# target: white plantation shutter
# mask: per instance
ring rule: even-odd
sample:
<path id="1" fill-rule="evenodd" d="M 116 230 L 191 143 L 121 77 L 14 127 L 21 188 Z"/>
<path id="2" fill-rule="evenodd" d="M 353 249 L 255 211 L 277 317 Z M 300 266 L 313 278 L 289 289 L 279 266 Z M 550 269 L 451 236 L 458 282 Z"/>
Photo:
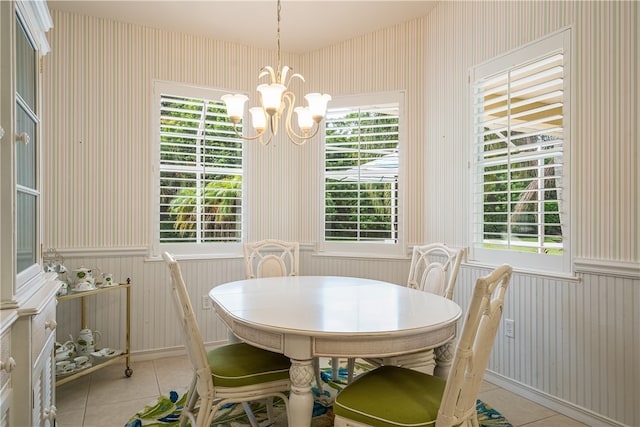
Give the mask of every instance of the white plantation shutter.
<path id="1" fill-rule="evenodd" d="M 556 266 L 552 269 L 565 270 L 566 264 L 564 258 L 567 248 L 567 203 L 563 201 L 566 195 L 565 147 L 568 125 L 568 68 L 565 38 L 560 34 L 514 52 L 497 60 L 493 68 L 490 62 L 476 69 L 472 83 L 475 160 L 473 190 L 473 247 L 476 258 L 481 259 L 483 254 L 495 260 L 495 250 L 519 252 L 507 261 L 518 266 Z M 490 256 L 484 251 L 494 251 Z"/>
<path id="2" fill-rule="evenodd" d="M 225 104 L 218 99 L 208 99 L 203 97 L 185 96 L 160 92 L 159 100 L 159 243 L 213 243 L 242 242 L 242 140 L 234 133 L 232 124 L 227 117 Z M 194 88 L 190 88 L 184 92 L 192 92 Z"/>
<path id="3" fill-rule="evenodd" d="M 323 232 L 325 249 L 330 248 L 330 243 L 351 245 L 350 249 L 332 247 L 333 250 L 348 251 L 354 250 L 354 245 L 381 250 L 380 246 L 400 246 L 401 241 L 400 212 L 400 178 L 399 155 L 401 136 L 401 107 L 398 94 L 394 94 L 391 101 L 382 97 L 375 103 L 346 105 L 334 100 L 327 113 L 325 125 L 324 227 Z M 361 101 L 372 101 L 369 97 Z"/>

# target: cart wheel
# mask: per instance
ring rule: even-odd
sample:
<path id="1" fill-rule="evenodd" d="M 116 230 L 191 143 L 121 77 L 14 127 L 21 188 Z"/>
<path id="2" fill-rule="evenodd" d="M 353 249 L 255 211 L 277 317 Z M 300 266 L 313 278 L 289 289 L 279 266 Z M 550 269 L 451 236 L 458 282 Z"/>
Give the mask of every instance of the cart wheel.
<path id="1" fill-rule="evenodd" d="M 128 366 L 125 370 L 125 374 L 127 377 L 131 377 L 133 372 L 134 371 L 130 368 Z"/>

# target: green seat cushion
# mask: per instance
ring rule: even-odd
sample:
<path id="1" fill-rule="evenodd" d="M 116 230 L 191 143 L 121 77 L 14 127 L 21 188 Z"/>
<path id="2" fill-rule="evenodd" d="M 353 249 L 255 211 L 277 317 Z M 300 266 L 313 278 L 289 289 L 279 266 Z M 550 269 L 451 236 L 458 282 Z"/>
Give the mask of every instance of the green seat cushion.
<path id="1" fill-rule="evenodd" d="M 334 413 L 349 419 L 371 425 L 385 427 L 410 426 L 434 426 L 446 382 L 442 379 L 413 370 L 405 368 L 390 366 L 383 366 L 364 374 L 359 377 L 337 395 L 334 406 Z"/>
<path id="2" fill-rule="evenodd" d="M 284 379 L 289 379 L 290 359 L 281 354 L 262 349 L 243 343 L 236 343 L 213 349 L 207 353 L 209 365 L 212 373 L 214 385 L 224 387 L 237 387 Z"/>

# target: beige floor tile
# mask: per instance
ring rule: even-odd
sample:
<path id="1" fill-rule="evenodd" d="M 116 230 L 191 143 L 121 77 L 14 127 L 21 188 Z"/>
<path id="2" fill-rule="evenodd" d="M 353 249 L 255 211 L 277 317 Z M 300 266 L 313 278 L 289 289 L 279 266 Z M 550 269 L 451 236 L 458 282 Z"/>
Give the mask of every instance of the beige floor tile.
<path id="1" fill-rule="evenodd" d="M 90 384 L 90 376 L 84 376 L 57 387 L 56 388 L 56 405 L 58 414 L 63 413 L 68 411 L 72 412 L 76 412 L 80 409 L 84 410 L 88 396 Z"/>
<path id="2" fill-rule="evenodd" d="M 91 374 L 92 380 L 104 380 L 102 379 L 111 380 L 117 378 L 127 378 L 125 374 L 126 363 L 123 361 L 103 368 Z M 133 373 L 132 377 L 146 373 L 153 375 L 155 375 L 152 361 L 145 361 L 141 362 L 130 362 L 130 368 L 132 369 Z"/>
<path id="3" fill-rule="evenodd" d="M 193 375 L 191 364 L 186 356 L 178 356 L 159 359 L 153 361 L 160 391 L 161 394 L 166 394 L 172 390 L 182 391 L 187 390 Z"/>
<path id="4" fill-rule="evenodd" d="M 562 415 L 556 415 L 546 418 L 528 424 L 524 427 L 589 427 L 589 426 L 580 422 Z"/>
<path id="5" fill-rule="evenodd" d="M 88 407 L 109 404 L 143 398 L 146 399 L 152 398 L 160 393 L 157 380 L 152 362 L 143 362 L 145 363 L 136 364 L 133 373 L 132 377 L 126 377 L 123 370 L 114 371 L 111 366 L 95 373 L 92 376 L 87 403 Z"/>
<path id="6" fill-rule="evenodd" d="M 479 391 L 480 393 L 483 392 L 492 390 L 500 388 L 498 386 L 487 381 L 482 380 Z"/>
<path id="7" fill-rule="evenodd" d="M 147 405 L 155 401 L 155 398 L 144 398 L 132 399 L 120 402 L 100 405 L 88 405 L 84 420 L 84 427 L 123 427 L 129 419 L 136 413 L 141 410 Z"/>
<path id="8" fill-rule="evenodd" d="M 500 412 L 509 422 L 515 426 L 519 426 L 539 420 L 550 417 L 557 413 L 540 405 L 500 388 L 497 388 L 479 393 L 478 398 Z"/>
<path id="9" fill-rule="evenodd" d="M 56 426 L 61 427 L 83 427 L 84 420 L 85 410 L 84 406 L 80 409 L 61 411 L 56 412 Z M 59 407 L 56 408 L 60 409 Z"/>
<path id="10" fill-rule="evenodd" d="M 88 407 L 104 405 L 115 403 L 126 402 L 130 400 L 142 398 L 149 399 L 159 395 L 160 391 L 155 377 L 149 377 L 144 380 L 133 381 L 127 378 L 120 378 L 107 383 L 106 382 L 98 387 L 91 386 L 87 402 Z"/>

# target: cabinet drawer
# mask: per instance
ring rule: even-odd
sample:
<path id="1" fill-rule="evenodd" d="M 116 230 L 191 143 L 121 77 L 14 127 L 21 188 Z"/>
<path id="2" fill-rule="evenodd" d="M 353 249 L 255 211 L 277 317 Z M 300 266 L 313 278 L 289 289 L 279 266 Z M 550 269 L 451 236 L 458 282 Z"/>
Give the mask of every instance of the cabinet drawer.
<path id="1" fill-rule="evenodd" d="M 4 332 L 0 338 L 0 361 L 7 363 L 12 355 L 11 350 L 11 328 Z M 4 368 L 0 372 L 0 389 L 1 391 L 9 381 L 10 375 Z"/>
<path id="2" fill-rule="evenodd" d="M 31 360 L 36 361 L 44 345 L 49 336 L 53 334 L 55 330 L 56 310 L 56 300 L 52 299 L 39 314 L 35 315 L 32 319 L 32 349 Z"/>

